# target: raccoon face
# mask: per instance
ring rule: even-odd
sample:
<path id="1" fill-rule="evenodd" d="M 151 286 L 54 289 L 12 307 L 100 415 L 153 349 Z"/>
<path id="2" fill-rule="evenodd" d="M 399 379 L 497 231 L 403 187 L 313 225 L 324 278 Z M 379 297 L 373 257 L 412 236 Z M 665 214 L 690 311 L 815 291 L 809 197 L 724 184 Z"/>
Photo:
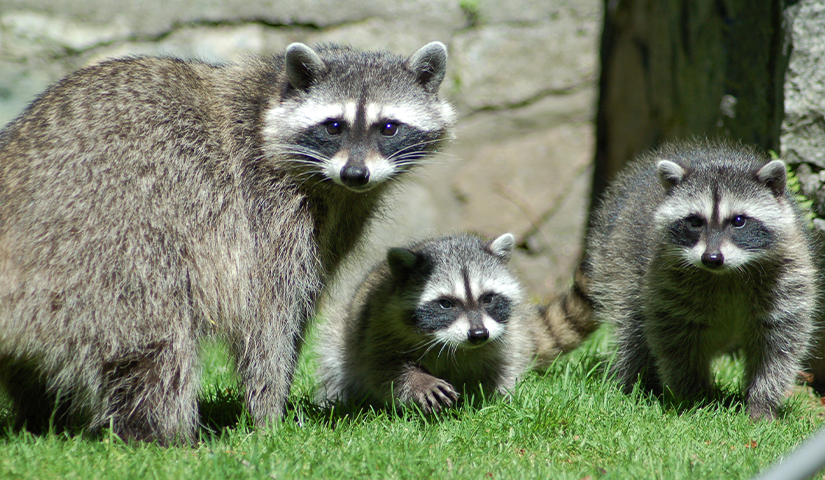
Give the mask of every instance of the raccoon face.
<path id="1" fill-rule="evenodd" d="M 698 267 L 714 271 L 736 268 L 752 261 L 762 252 L 769 251 L 775 242 L 774 236 L 762 221 L 743 213 L 726 213 L 717 208 L 710 217 L 700 215 L 698 212 L 672 222 L 667 228 L 670 242 L 674 245 L 683 247 L 683 254 L 686 261 Z"/>
<path id="2" fill-rule="evenodd" d="M 422 157 L 429 154 L 441 139 L 441 131 L 427 131 L 415 126 L 415 119 L 404 115 L 401 109 L 395 110 L 372 104 L 361 104 L 349 103 L 338 111 L 332 112 L 318 124 L 308 128 L 298 139 L 298 143 L 311 150 L 323 160 L 319 166 L 324 176 L 335 183 L 356 191 L 366 191 L 419 163 Z"/>
<path id="3" fill-rule="evenodd" d="M 414 314 L 419 331 L 433 335 L 440 344 L 464 347 L 475 347 L 500 338 L 504 333 L 511 314 L 511 301 L 502 294 L 492 291 L 473 292 L 468 288 L 462 295 L 456 295 L 454 291 L 423 303 L 417 308 Z"/>
<path id="4" fill-rule="evenodd" d="M 689 176 L 681 167 L 670 161 L 663 160 L 658 163 L 660 177 L 668 192 L 668 197 L 656 213 L 657 222 L 664 227 L 665 242 L 675 247 L 685 262 L 696 267 L 715 272 L 729 271 L 758 260 L 771 251 L 777 241 L 777 231 L 782 228 L 783 218 L 788 218 L 787 208 L 779 189 L 768 183 L 767 176 L 771 174 L 770 181 L 775 183 L 777 175 L 781 176 L 781 192 L 784 193 L 785 164 L 778 160 L 765 166 L 753 178 L 743 178 L 741 182 L 703 182 L 703 188 L 696 188 L 690 184 Z"/>
<path id="5" fill-rule="evenodd" d="M 391 249 L 388 253 L 388 263 L 394 279 L 405 283 L 400 290 L 418 292 L 413 309 L 409 315 L 410 326 L 420 335 L 434 339 L 436 343 L 453 347 L 477 347 L 502 338 L 505 333 L 516 303 L 520 301 L 522 293 L 519 283 L 506 266 L 515 244 L 514 236 L 507 233 L 487 243 L 469 234 L 443 238 L 425 245 L 423 252 L 404 249 Z"/>
<path id="6" fill-rule="evenodd" d="M 421 159 L 436 152 L 449 138 L 455 115 L 451 107 L 437 98 L 437 92 L 446 70 L 446 47 L 437 41 L 424 47 L 406 61 L 387 54 L 366 54 L 340 47 L 325 47 L 316 52 L 302 44 L 291 44 L 286 51 L 285 66 L 288 83 L 281 103 L 267 112 L 265 133 L 273 145 L 271 153 L 292 158 L 296 168 L 356 192 L 367 191 L 420 163 Z"/>

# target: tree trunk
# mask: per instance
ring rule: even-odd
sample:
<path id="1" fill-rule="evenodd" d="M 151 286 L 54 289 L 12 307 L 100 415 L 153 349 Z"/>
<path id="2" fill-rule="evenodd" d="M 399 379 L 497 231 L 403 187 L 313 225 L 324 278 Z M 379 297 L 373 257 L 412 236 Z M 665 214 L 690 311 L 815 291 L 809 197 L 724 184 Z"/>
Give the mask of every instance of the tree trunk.
<path id="1" fill-rule="evenodd" d="M 591 200 L 591 210 L 601 196 L 607 184 L 630 158 L 666 140 L 695 137 L 725 137 L 779 152 L 780 123 L 783 117 L 783 81 L 788 62 L 786 34 L 783 25 L 783 1 L 773 0 L 606 0 L 603 35 L 601 45 L 601 77 L 597 116 L 595 169 Z"/>

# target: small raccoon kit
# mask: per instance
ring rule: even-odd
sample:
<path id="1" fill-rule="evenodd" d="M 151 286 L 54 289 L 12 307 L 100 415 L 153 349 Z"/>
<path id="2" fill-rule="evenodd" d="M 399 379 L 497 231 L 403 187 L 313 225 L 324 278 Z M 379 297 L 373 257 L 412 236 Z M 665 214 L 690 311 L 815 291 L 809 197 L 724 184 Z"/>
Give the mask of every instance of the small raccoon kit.
<path id="1" fill-rule="evenodd" d="M 249 59 L 238 65 L 216 65 L 170 58 L 140 57 L 109 61 L 75 72 L 48 89 L 0 134 L 0 383 L 13 401 L 19 424 L 38 431 L 54 423 L 94 430 L 110 425 L 121 437 L 163 442 L 194 439 L 197 425 L 198 340 L 211 332 L 227 338 L 245 391 L 246 407 L 258 426 L 282 416 L 307 320 L 314 314 L 317 299 L 344 257 L 356 246 L 369 220 L 379 213 L 390 184 L 445 145 L 452 135 L 455 113 L 437 94 L 446 70 L 446 46 L 433 41 L 407 59 L 385 52 L 365 52 L 331 44 L 313 49 L 297 42 L 273 58 Z"/>
<path id="2" fill-rule="evenodd" d="M 631 163 L 612 184 L 594 217 L 583 267 L 590 277 L 590 286 L 598 317 L 615 325 L 616 358 L 612 370 L 627 391 L 641 378 L 644 384 L 655 391 L 667 391 L 681 399 L 695 399 L 709 395 L 713 391 L 710 363 L 715 356 L 740 346 L 745 354 L 746 402 L 751 418 L 773 418 L 808 351 L 820 286 L 814 262 L 814 247 L 786 184 L 786 165 L 780 160 L 771 160 L 749 148 L 705 141 L 670 144 Z"/>
<path id="3" fill-rule="evenodd" d="M 359 287 L 347 311 L 341 315 L 334 315 L 320 326 L 318 402 L 327 404 L 337 401 L 362 401 L 382 405 L 396 403 L 417 405 L 425 412 L 437 411 L 454 403 L 462 393 L 504 394 L 513 388 L 517 380 L 532 366 L 545 367 L 562 352 L 573 348 L 596 327 L 586 318 L 571 326 L 569 310 L 580 301 L 572 296 L 558 297 L 546 305 L 539 306 L 528 303 L 520 283 L 507 266 L 515 244 L 514 236 L 508 233 L 490 241 L 466 233 L 419 242 L 408 247 L 389 249 L 385 261 L 376 266 Z"/>

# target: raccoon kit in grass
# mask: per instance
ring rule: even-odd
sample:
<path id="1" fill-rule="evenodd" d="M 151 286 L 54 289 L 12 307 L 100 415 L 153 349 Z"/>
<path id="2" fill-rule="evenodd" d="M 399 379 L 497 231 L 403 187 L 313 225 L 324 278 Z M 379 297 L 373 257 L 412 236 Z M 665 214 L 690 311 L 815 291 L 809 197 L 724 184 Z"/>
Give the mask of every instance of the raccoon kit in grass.
<path id="1" fill-rule="evenodd" d="M 595 327 L 581 312 L 571 310 L 588 308 L 576 294 L 566 295 L 540 307 L 529 303 L 519 282 L 507 265 L 515 244 L 513 235 L 507 233 L 489 242 L 467 233 L 420 242 L 405 248 L 392 248 L 360 285 L 346 313 L 332 318 L 320 325 L 318 403 L 329 404 L 338 401 L 364 401 L 376 405 L 415 404 L 428 413 L 453 404 L 463 392 L 490 395 L 507 393 L 530 366 L 547 367 L 560 353 L 576 347 Z"/>
<path id="2" fill-rule="evenodd" d="M 780 160 L 771 160 L 752 149 L 707 140 L 670 144 L 633 162 L 614 180 L 594 218 L 588 242 L 585 266 L 590 276 L 591 293 L 600 318 L 615 325 L 616 356 L 613 371 L 628 392 L 641 376 L 645 386 L 655 391 L 669 391 L 678 399 L 699 399 L 712 393 L 711 359 L 735 347 L 741 347 L 745 357 L 746 404 L 751 418 L 773 418 L 793 382 L 808 349 L 819 287 L 814 261 L 814 249 L 799 212 L 786 187 L 786 165 Z"/>
<path id="3" fill-rule="evenodd" d="M 20 423 L 38 431 L 50 422 L 93 430 L 109 425 L 124 438 L 164 441 L 193 439 L 196 432 L 197 342 L 204 335 L 217 332 L 228 340 L 245 392 L 246 406 L 257 425 L 282 416 L 306 322 L 313 314 L 320 291 L 331 279 L 344 256 L 353 249 L 392 182 L 447 143 L 456 117 L 451 107 L 437 96 L 446 68 L 446 46 L 433 41 L 407 59 L 385 52 L 364 53 L 347 47 L 294 44 L 272 59 L 252 59 L 238 65 L 216 65 L 170 58 L 133 58 L 110 61 L 80 70 L 50 88 L 0 134 L 0 382 L 12 399 Z"/>

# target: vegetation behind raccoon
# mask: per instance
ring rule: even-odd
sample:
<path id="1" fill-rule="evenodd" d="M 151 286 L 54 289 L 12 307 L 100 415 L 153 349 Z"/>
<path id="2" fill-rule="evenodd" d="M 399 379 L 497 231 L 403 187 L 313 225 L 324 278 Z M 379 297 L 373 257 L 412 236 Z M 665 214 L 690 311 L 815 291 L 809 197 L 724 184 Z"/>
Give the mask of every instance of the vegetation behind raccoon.
<path id="1" fill-rule="evenodd" d="M 435 41 L 406 59 L 387 53 L 366 53 L 330 44 L 315 49 L 293 43 L 278 57 L 222 66 L 170 58 L 134 58 L 110 61 L 75 72 L 49 89 L 0 134 L 0 380 L 10 395 L 21 423 L 36 431 L 45 427 L 54 412 L 56 423 L 93 429 L 111 424 L 121 437 L 162 441 L 193 438 L 196 426 L 197 340 L 213 330 L 228 339 L 245 390 L 246 406 L 258 425 L 282 415 L 307 319 L 313 314 L 318 296 L 345 255 L 353 249 L 391 182 L 443 146 L 450 137 L 455 114 L 436 94 L 446 70 L 446 47 Z"/>

